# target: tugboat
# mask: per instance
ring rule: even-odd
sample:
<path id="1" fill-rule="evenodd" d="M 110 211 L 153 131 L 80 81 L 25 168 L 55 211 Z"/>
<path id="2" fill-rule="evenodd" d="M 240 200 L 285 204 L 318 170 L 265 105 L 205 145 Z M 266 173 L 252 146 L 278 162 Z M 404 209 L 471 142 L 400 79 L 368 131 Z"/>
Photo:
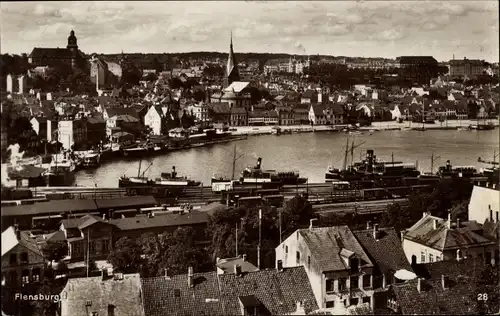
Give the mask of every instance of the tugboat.
<path id="1" fill-rule="evenodd" d="M 388 162 L 378 161 L 373 150 L 367 150 L 365 159 L 360 162 L 353 163 L 350 167 L 343 170 L 329 166 L 325 175 L 326 182 L 345 181 L 356 181 L 403 177 L 418 177 L 420 174 L 415 164 L 408 163 L 404 163 L 400 161 L 394 161 Z"/>
<path id="2" fill-rule="evenodd" d="M 307 182 L 307 178 L 301 178 L 298 172 L 294 171 L 285 171 L 265 170 L 261 169 L 262 158 L 259 157 L 257 160 L 257 165 L 252 168 L 248 167 L 243 170 L 241 174 L 240 181 L 242 184 L 247 183 L 253 183 L 251 184 L 260 183 L 280 183 L 284 185 L 290 185 L 303 184 Z"/>
<path id="3" fill-rule="evenodd" d="M 450 160 L 447 160 L 445 166 L 440 166 L 437 173 L 441 178 L 467 178 L 480 177 L 483 175 L 478 172 L 476 166 L 452 166 Z"/>
<path id="4" fill-rule="evenodd" d="M 48 186 L 73 186 L 75 179 L 74 173 L 76 168 L 74 161 L 70 159 L 67 154 L 56 154 L 52 156 L 52 161 L 50 162 L 48 170 L 46 171 L 44 175 L 47 179 Z"/>
<path id="5" fill-rule="evenodd" d="M 138 176 L 136 177 L 128 177 L 125 175 L 119 178 L 119 187 L 128 187 L 145 186 L 154 187 L 177 188 L 182 188 L 190 186 L 199 186 L 202 182 L 190 180 L 186 177 L 177 177 L 174 166 L 171 173 L 162 173 L 160 178 L 152 179 L 144 176 L 145 172 L 152 166 L 152 162 L 141 175 L 140 170 L 141 163 L 140 162 Z"/>
<path id="6" fill-rule="evenodd" d="M 178 177 L 177 174 L 175 166 L 172 167 L 172 172 L 170 173 L 161 173 L 161 178 L 162 184 L 164 183 L 177 182 L 187 182 L 187 186 L 200 186 L 201 182 L 189 179 L 186 177 Z"/>
<path id="7" fill-rule="evenodd" d="M 83 158 L 83 160 L 82 167 L 86 169 L 91 168 L 97 168 L 100 164 L 100 154 L 95 152 L 93 152 L 86 154 Z"/>

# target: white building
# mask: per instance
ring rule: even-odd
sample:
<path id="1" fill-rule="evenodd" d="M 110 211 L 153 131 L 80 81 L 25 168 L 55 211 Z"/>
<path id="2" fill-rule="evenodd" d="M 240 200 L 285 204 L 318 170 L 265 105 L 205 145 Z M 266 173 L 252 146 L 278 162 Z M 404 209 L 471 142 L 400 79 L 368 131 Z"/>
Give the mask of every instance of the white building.
<path id="1" fill-rule="evenodd" d="M 403 248 L 408 261 L 419 264 L 445 260 L 451 260 L 470 257 L 481 257 L 490 260 L 498 246 L 495 242 L 487 238 L 482 235 L 483 231 L 482 225 L 474 221 L 460 222 L 458 219 L 455 223 L 451 221 L 451 214 L 445 219 L 433 216 L 424 212 L 423 217 L 411 227 L 402 233 Z"/>
<path id="2" fill-rule="evenodd" d="M 469 220 L 473 220 L 479 223 L 483 223 L 487 220 L 497 223 L 500 221 L 499 215 L 500 211 L 500 194 L 498 188 L 488 187 L 474 186 L 468 208 L 468 216 Z"/>
<path id="3" fill-rule="evenodd" d="M 152 105 L 149 109 L 144 118 L 144 124 L 152 129 L 152 133 L 155 135 L 161 135 L 162 133 L 162 127 L 164 115 L 162 108 L 158 106 Z"/>

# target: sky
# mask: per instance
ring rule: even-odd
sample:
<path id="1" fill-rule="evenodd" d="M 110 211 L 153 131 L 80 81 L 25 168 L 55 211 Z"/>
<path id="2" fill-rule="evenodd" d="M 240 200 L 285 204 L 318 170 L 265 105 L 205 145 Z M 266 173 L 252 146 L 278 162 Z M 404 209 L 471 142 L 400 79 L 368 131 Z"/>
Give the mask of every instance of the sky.
<path id="1" fill-rule="evenodd" d="M 484 59 L 491 62 L 499 62 L 499 6 L 497 0 L 457 1 L 370 1 L 366 0 L 350 1 L 332 1 L 319 2 L 303 1 L 236 1 L 134 2 L 130 1 L 112 2 L 0 2 L 1 14 L 0 18 L 1 52 L 14 54 L 29 53 L 35 47 L 65 47 L 70 30 L 74 29 L 80 50 L 88 54 L 97 53 L 161 53 L 200 51 L 228 51 L 230 32 L 232 31 L 235 52 L 284 53 L 303 55 L 321 55 L 395 58 L 404 55 L 431 55 L 441 62 L 456 58 Z"/>

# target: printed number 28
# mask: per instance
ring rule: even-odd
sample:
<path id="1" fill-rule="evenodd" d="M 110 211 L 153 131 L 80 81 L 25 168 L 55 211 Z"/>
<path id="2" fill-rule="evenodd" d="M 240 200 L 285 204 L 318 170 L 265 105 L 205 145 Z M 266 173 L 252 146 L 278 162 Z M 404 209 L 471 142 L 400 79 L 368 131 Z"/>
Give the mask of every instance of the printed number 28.
<path id="1" fill-rule="evenodd" d="M 488 299 L 488 294 L 486 293 L 479 293 L 477 296 L 477 300 L 480 301 L 487 301 Z"/>

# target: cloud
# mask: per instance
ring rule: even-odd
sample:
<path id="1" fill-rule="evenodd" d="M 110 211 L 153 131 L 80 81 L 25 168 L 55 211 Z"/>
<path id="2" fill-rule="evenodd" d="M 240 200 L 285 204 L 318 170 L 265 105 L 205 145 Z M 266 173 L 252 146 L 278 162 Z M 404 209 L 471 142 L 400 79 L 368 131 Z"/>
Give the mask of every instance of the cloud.
<path id="1" fill-rule="evenodd" d="M 152 52 L 191 50 L 227 50 L 229 34 L 232 29 L 236 48 L 242 51 L 273 51 L 281 49 L 295 53 L 328 53 L 332 51 L 354 55 L 369 51 L 374 54 L 398 54 L 402 52 L 414 54 L 411 50 L 435 49 L 435 42 L 442 43 L 458 34 L 462 39 L 460 46 L 468 50 L 474 37 L 480 36 L 490 39 L 491 44 L 484 44 L 484 52 L 498 56 L 498 31 L 490 26 L 498 24 L 498 3 L 493 1 L 457 2 L 423 1 L 369 1 L 359 2 L 349 1 L 319 2 L 297 1 L 292 2 L 278 1 L 256 1 L 246 2 L 232 1 L 210 2 L 143 2 L 126 1 L 122 2 L 19 2 L 1 3 L 2 49 L 15 52 L 31 51 L 33 46 L 64 47 L 69 30 L 74 29 L 82 51 L 117 52 L 121 50 Z M 428 54 L 447 54 L 446 50 L 452 50 L 451 43 L 449 48 L 441 47 L 439 51 L 422 52 Z M 389 51 L 380 43 L 392 43 Z"/>

